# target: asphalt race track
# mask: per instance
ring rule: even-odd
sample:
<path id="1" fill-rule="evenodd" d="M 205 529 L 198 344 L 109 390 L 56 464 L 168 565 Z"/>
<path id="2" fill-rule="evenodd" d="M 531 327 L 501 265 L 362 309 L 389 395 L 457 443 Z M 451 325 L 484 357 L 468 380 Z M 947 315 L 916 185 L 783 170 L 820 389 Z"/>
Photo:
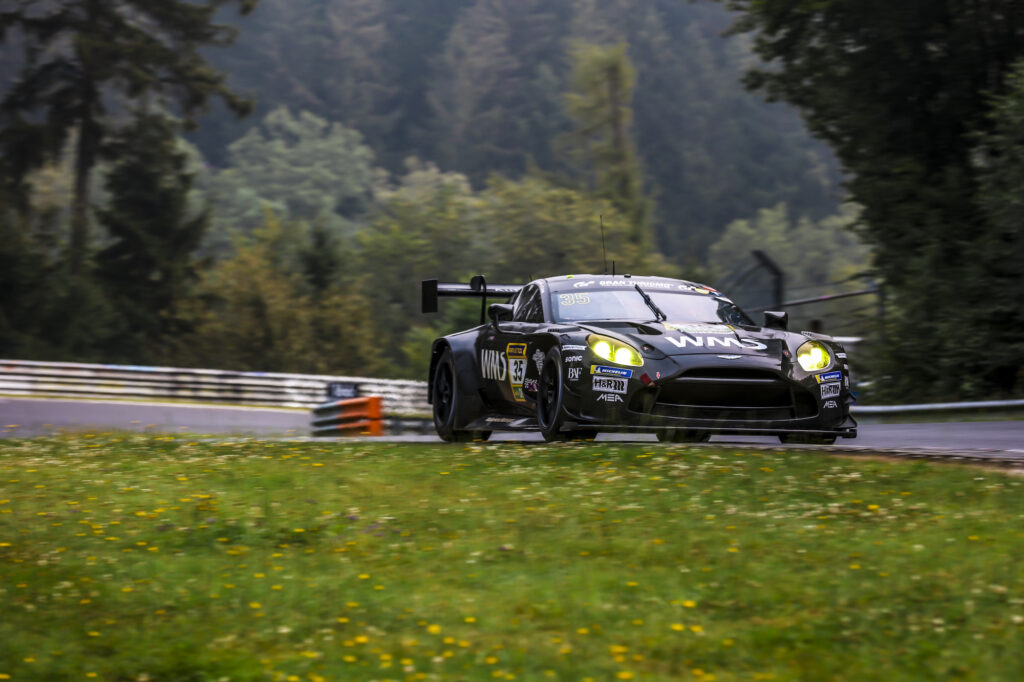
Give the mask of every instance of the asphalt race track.
<path id="1" fill-rule="evenodd" d="M 0 397 L 0 437 L 31 437 L 63 431 L 93 431 L 124 430 L 160 433 L 195 433 L 231 436 L 289 437 L 307 437 L 311 413 L 301 409 L 256 408 L 175 403 L 145 403 Z M 929 450 L 950 454 L 987 452 L 992 456 L 1024 461 L 1024 420 L 961 423 L 861 424 L 858 439 L 840 439 L 834 447 L 887 450 Z M 742 443 L 777 446 L 777 438 L 760 436 L 714 436 L 711 443 Z M 491 441 L 540 441 L 540 434 L 508 434 L 496 433 Z M 598 440 L 654 441 L 654 436 L 629 434 L 603 434 Z M 430 434 L 394 436 L 388 440 L 416 442 L 437 442 L 437 436 Z"/>

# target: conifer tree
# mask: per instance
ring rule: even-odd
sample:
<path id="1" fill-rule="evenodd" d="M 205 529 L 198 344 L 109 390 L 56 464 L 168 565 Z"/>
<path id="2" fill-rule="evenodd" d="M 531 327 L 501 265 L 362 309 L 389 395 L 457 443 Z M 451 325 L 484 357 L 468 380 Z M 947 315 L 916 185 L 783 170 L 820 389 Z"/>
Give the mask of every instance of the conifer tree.
<path id="1" fill-rule="evenodd" d="M 7 171 L 17 183 L 32 169 L 59 155 L 69 137 L 75 137 L 75 180 L 69 251 L 69 267 L 75 278 L 82 272 L 89 236 L 89 173 L 97 162 L 104 139 L 118 126 L 132 100 L 150 99 L 176 108 L 187 124 L 194 124 L 194 116 L 216 95 L 238 114 L 246 113 L 249 104 L 226 87 L 223 75 L 210 67 L 201 51 L 205 47 L 230 45 L 236 31 L 214 23 L 215 14 L 225 5 L 236 4 L 244 14 L 254 9 L 257 0 L 159 0 L 56 0 L 45 3 L 32 2 L 6 3 L 0 11 L 0 39 L 13 35 L 26 46 L 26 60 L 17 80 L 0 103 L 0 147 Z"/>

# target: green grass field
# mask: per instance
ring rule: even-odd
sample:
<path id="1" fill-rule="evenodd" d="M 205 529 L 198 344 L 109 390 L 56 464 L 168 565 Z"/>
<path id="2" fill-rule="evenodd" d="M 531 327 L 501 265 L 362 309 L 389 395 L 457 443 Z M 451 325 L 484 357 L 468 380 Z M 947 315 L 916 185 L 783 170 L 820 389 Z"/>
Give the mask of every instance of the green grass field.
<path id="1" fill-rule="evenodd" d="M 472 444 L 467 446 L 204 441 L 177 437 L 90 435 L 0 443 L 0 680 L 222 681 L 415 680 L 1024 680 L 1024 478 L 958 466 L 835 458 L 815 453 L 614 443 L 561 445 Z"/>

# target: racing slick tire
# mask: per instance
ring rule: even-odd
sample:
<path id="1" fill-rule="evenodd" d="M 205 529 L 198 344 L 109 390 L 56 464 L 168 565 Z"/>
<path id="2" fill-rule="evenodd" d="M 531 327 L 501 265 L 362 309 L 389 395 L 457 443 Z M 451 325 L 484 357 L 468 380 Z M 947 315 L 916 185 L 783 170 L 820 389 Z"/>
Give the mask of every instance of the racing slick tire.
<path id="1" fill-rule="evenodd" d="M 537 420 L 540 432 L 546 442 L 550 442 L 567 439 L 571 434 L 561 432 L 563 420 L 564 385 L 560 350 L 556 347 L 548 351 L 538 383 L 537 400 Z"/>
<path id="2" fill-rule="evenodd" d="M 700 443 L 707 442 L 710 438 L 710 432 L 693 429 L 664 429 L 658 431 L 656 435 L 659 442 L 682 443 Z"/>
<path id="3" fill-rule="evenodd" d="M 458 410 L 458 393 L 457 376 L 451 350 L 445 349 L 435 369 L 432 392 L 433 418 L 435 428 L 440 438 L 447 442 L 467 442 L 475 440 L 486 440 L 491 436 L 491 431 L 472 431 L 455 429 L 454 425 Z"/>
<path id="4" fill-rule="evenodd" d="M 823 445 L 833 445 L 838 437 L 834 435 L 815 434 L 787 433 L 789 434 L 779 434 L 779 441 L 784 444 L 800 444 Z"/>

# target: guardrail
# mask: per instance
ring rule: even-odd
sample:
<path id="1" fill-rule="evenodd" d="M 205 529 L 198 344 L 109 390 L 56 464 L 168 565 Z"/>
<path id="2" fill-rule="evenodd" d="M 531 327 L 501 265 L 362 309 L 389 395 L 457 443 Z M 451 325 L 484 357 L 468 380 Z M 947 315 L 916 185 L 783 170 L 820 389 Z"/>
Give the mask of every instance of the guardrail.
<path id="1" fill-rule="evenodd" d="M 907 416 L 917 414 L 921 415 L 957 412 L 992 411 L 1019 411 L 1024 408 L 1024 400 L 1005 400 L 1001 401 L 984 401 L 949 403 L 912 404 L 902 405 L 870 406 L 853 405 L 850 410 L 855 417 L 866 416 L 877 417 L 900 416 Z"/>
<path id="2" fill-rule="evenodd" d="M 0 359 L 0 394 L 12 395 L 158 401 L 175 400 L 237 405 L 310 409 L 325 402 L 328 384 L 341 382 L 354 385 L 358 396 L 382 396 L 385 415 L 395 418 L 422 418 L 431 415 L 425 381 L 391 380 L 357 377 L 230 371 L 181 368 L 29 361 Z"/>
<path id="3" fill-rule="evenodd" d="M 354 384 L 357 397 L 377 395 L 383 397 L 383 411 L 386 418 L 394 420 L 430 420 L 431 409 L 427 401 L 426 381 L 392 380 L 359 377 L 230 371 L 201 369 L 8 360 L 0 359 L 0 394 L 39 397 L 67 397 L 158 401 L 175 400 L 247 406 L 279 407 L 312 409 L 326 402 L 328 383 Z M 1018 412 L 1024 408 L 1024 400 L 1007 400 L 883 406 L 854 405 L 852 411 L 855 417 L 881 418 L 988 410 Z"/>

